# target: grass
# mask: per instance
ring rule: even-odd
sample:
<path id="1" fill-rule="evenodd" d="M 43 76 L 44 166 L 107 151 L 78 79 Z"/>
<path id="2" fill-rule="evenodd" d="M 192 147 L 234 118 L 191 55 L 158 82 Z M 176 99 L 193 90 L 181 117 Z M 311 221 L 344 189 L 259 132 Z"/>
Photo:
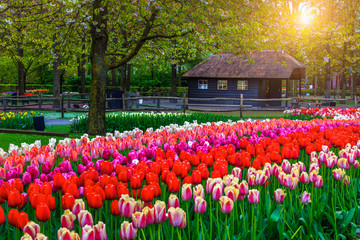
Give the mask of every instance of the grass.
<path id="1" fill-rule="evenodd" d="M 10 144 L 12 144 L 16 145 L 20 147 L 22 142 L 23 143 L 31 144 L 33 143 L 37 140 L 41 140 L 42 145 L 47 144 L 51 138 L 53 138 L 57 139 L 57 143 L 60 140 L 65 139 L 62 137 L 44 136 L 36 135 L 20 134 L 4 133 L 0 133 L 0 148 L 4 149 L 4 151 L 7 151 Z M 71 125 L 53 125 L 49 126 L 46 126 L 46 129 L 43 131 L 52 132 L 69 132 L 70 126 Z M 72 138 L 78 138 L 82 136 L 84 134 L 78 133 L 71 133 L 69 137 Z"/>

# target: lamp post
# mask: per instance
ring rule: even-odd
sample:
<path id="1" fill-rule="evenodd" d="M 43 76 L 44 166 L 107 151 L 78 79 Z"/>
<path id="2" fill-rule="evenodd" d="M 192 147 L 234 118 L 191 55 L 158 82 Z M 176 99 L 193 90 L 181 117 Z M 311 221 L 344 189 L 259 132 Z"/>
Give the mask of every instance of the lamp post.
<path id="1" fill-rule="evenodd" d="M 330 69 L 330 60 L 329 56 L 325 56 L 324 59 L 324 60 L 326 64 L 326 72 L 325 87 L 326 85 L 325 90 L 325 96 L 326 98 L 330 98 L 330 80 L 331 76 Z"/>

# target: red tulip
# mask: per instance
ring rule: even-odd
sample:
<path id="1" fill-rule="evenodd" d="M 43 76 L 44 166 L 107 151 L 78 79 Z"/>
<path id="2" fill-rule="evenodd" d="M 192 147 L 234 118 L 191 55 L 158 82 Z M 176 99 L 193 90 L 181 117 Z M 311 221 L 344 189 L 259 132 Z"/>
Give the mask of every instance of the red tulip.
<path id="1" fill-rule="evenodd" d="M 8 213 L 8 221 L 10 225 L 17 227 L 18 223 L 19 214 L 18 210 L 14 209 L 11 209 Z"/>
<path id="2" fill-rule="evenodd" d="M 180 184 L 181 184 L 179 179 L 176 177 L 172 177 L 174 178 L 170 178 L 168 181 L 169 192 L 171 193 L 178 192 L 179 192 L 180 188 Z"/>
<path id="3" fill-rule="evenodd" d="M 72 195 L 68 193 L 67 193 L 63 196 L 62 197 L 62 205 L 63 209 L 72 209 L 75 203 L 75 197 Z"/>
<path id="4" fill-rule="evenodd" d="M 87 200 L 90 208 L 98 209 L 102 207 L 103 203 L 103 199 L 102 199 L 100 194 L 96 193 L 92 192 L 94 193 L 89 193 L 87 196 Z"/>
<path id="5" fill-rule="evenodd" d="M 111 204 L 111 208 L 110 210 L 111 214 L 117 216 L 121 215 L 121 211 L 120 213 L 119 208 L 118 206 L 119 202 L 118 200 L 113 200 Z"/>
<path id="6" fill-rule="evenodd" d="M 151 186 L 145 186 L 147 185 L 143 186 L 142 190 L 141 191 L 141 199 L 145 202 L 151 202 L 153 200 L 154 196 L 153 192 L 153 187 Z"/>
<path id="7" fill-rule="evenodd" d="M 51 215 L 51 212 L 47 204 L 42 203 L 38 205 L 37 204 L 36 211 L 36 217 L 38 221 L 45 222 L 50 219 Z"/>
<path id="8" fill-rule="evenodd" d="M 2 207 L 1 206 L 0 204 L 0 225 L 4 224 L 5 220 L 5 215 Z"/>
<path id="9" fill-rule="evenodd" d="M 24 212 L 20 212 L 22 213 L 19 213 L 17 221 L 17 228 L 21 230 L 23 229 L 25 225 L 29 222 L 28 214 Z"/>
<path id="10" fill-rule="evenodd" d="M 117 195 L 115 186 L 112 184 L 107 184 L 105 187 L 105 199 L 107 200 L 111 200 L 115 199 Z"/>
<path id="11" fill-rule="evenodd" d="M 20 205 L 21 205 L 24 200 L 24 198 L 16 188 L 15 190 L 13 190 L 9 191 L 8 196 L 8 206 L 14 208 Z"/>
<path id="12" fill-rule="evenodd" d="M 135 173 L 132 177 L 131 175 L 130 182 L 130 187 L 133 189 L 137 189 L 141 188 L 141 180 L 140 175 L 136 174 Z"/>
<path id="13" fill-rule="evenodd" d="M 57 173 L 54 177 L 54 187 L 59 188 L 61 188 L 63 185 L 65 181 L 65 177 L 60 173 Z"/>

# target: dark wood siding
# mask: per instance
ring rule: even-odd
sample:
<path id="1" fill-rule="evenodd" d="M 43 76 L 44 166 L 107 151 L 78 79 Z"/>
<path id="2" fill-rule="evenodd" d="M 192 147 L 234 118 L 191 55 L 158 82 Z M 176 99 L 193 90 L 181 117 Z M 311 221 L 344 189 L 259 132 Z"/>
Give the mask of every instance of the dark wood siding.
<path id="1" fill-rule="evenodd" d="M 247 79 L 208 79 L 208 89 L 198 89 L 198 78 L 188 78 L 188 94 L 189 98 L 240 98 L 240 94 L 243 94 L 244 99 L 249 98 L 265 98 L 264 84 L 264 80 L 252 79 L 248 79 L 248 85 L 248 90 L 237 90 L 237 81 L 240 80 L 247 80 Z M 190 104 L 219 104 L 234 105 L 238 105 L 241 103 L 238 101 L 208 101 L 204 102 L 198 101 L 189 101 Z M 217 90 L 217 80 L 228 80 L 228 90 Z M 266 103 L 262 102 L 244 101 L 244 105 L 261 106 L 265 106 Z"/>

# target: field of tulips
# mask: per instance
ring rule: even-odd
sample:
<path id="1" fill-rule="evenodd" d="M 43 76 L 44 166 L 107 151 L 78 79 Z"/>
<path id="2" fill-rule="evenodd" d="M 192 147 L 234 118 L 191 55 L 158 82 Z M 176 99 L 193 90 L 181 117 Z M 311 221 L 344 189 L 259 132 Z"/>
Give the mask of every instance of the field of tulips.
<path id="1" fill-rule="evenodd" d="M 33 121 L 33 117 L 42 115 L 42 113 L 33 112 L 33 111 L 29 112 L 23 111 L 25 112 L 11 112 L 3 113 L 5 112 L 0 112 L 0 128 L 19 129 L 32 129 L 34 128 Z"/>
<path id="2" fill-rule="evenodd" d="M 285 113 L 285 117 L 292 119 L 309 120 L 313 118 L 328 118 L 340 120 L 349 119 L 355 119 L 360 118 L 360 109 L 354 108 L 347 108 L 343 109 L 339 108 L 302 108 L 300 109 L 293 109 L 285 110 L 284 113 Z"/>
<path id="3" fill-rule="evenodd" d="M 80 139 L 66 139 L 57 143 L 53 139 L 46 145 L 36 142 L 30 145 L 10 146 L 8 151 L 0 150 L 0 223 L 1 239 L 57 239 L 61 240 L 76 239 L 90 240 L 105 239 L 260 239 L 356 239 L 359 222 L 359 190 L 360 122 L 352 120 L 317 119 L 310 121 L 275 120 L 263 121 L 220 122 L 203 124 L 189 123 L 181 126 L 174 124 L 146 132 L 138 130 L 109 134 L 105 137 L 90 139 L 85 135 Z"/>

